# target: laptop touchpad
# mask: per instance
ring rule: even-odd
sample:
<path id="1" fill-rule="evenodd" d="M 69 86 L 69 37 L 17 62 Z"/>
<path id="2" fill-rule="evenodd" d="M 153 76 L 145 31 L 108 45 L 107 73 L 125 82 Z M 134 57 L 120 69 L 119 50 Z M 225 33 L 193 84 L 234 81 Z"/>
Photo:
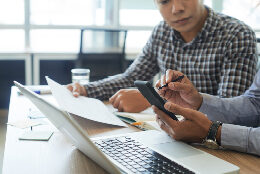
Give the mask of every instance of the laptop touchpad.
<path id="1" fill-rule="evenodd" d="M 169 157 L 179 158 L 183 158 L 192 156 L 199 155 L 203 154 L 203 152 L 196 149 L 184 143 L 178 142 L 174 141 L 176 142 L 165 143 L 161 144 L 150 145 L 151 148 L 162 154 L 164 154 Z"/>

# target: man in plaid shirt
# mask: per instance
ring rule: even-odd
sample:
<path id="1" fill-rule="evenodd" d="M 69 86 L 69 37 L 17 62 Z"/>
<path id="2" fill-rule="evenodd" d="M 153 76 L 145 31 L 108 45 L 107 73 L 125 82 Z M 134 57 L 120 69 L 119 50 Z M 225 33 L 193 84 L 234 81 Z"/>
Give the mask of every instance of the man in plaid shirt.
<path id="1" fill-rule="evenodd" d="M 165 73 L 167 69 L 171 69 L 180 71 L 185 74 L 193 83 L 200 92 L 223 97 L 231 97 L 241 95 L 252 83 L 256 70 L 257 59 L 256 42 L 256 38 L 254 32 L 246 25 L 241 21 L 225 15 L 217 13 L 203 4 L 202 0 L 156 0 L 157 6 L 164 20 L 155 27 L 147 43 L 138 57 L 124 73 L 107 78 L 102 80 L 89 83 L 84 86 L 77 84 L 68 85 L 68 89 L 72 91 L 75 96 L 82 95 L 97 98 L 103 100 L 109 99 L 113 106 L 120 111 L 129 112 L 139 112 L 150 106 L 147 100 L 139 93 L 137 89 L 123 89 L 134 85 L 134 80 L 150 80 L 159 72 Z"/>

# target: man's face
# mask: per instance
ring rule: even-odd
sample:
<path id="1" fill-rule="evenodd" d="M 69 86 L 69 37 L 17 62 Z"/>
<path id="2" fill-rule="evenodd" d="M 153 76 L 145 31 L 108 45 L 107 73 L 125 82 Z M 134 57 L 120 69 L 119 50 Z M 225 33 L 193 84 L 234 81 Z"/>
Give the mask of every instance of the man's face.
<path id="1" fill-rule="evenodd" d="M 180 33 L 185 32 L 191 32 L 196 31 L 196 29 L 202 20 L 203 20 L 204 8 L 202 0 L 156 0 L 157 5 L 162 16 L 167 23 L 174 29 L 180 32 Z"/>

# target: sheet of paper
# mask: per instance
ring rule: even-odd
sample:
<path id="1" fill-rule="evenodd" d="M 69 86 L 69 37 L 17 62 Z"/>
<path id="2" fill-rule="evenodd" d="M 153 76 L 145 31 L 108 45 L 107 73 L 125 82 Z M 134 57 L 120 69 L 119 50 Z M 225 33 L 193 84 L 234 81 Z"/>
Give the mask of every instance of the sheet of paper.
<path id="1" fill-rule="evenodd" d="M 162 130 L 156 121 L 145 121 L 141 127 L 145 128 L 143 129 L 151 130 L 155 130 L 162 131 Z"/>
<path id="2" fill-rule="evenodd" d="M 37 109 L 33 108 L 29 108 L 28 114 L 27 115 L 30 119 L 34 119 L 45 118 L 44 114 L 43 114 Z"/>
<path id="3" fill-rule="evenodd" d="M 6 124 L 17 127 L 22 129 L 34 126 L 41 125 L 41 123 L 37 121 L 28 119 L 22 119 L 24 120 L 20 120 L 12 122 L 9 122 Z"/>
<path id="4" fill-rule="evenodd" d="M 130 118 L 138 122 L 149 121 L 155 121 L 156 119 L 156 115 L 154 114 L 141 113 L 137 113 L 121 112 L 114 112 L 115 115 L 118 115 L 123 117 Z"/>
<path id="5" fill-rule="evenodd" d="M 51 131 L 27 131 L 29 132 L 25 132 L 18 138 L 21 140 L 27 140 L 42 141 L 48 141 L 52 135 L 54 133 Z"/>
<path id="6" fill-rule="evenodd" d="M 50 87 L 52 94 L 61 108 L 66 111 L 85 118 L 95 121 L 107 124 L 121 126 L 126 127 L 128 126 L 124 123 L 118 118 L 110 112 L 103 102 L 97 99 L 80 96 L 76 98 L 72 94 L 66 87 L 61 85 L 47 77 L 46 78 L 47 82 Z"/>

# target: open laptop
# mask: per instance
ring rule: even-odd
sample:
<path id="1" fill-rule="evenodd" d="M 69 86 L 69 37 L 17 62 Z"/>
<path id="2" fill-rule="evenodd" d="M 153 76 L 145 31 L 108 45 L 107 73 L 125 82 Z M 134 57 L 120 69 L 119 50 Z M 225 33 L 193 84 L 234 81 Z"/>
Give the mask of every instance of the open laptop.
<path id="1" fill-rule="evenodd" d="M 22 85 L 17 82 L 14 82 L 18 88 L 53 124 L 53 125 L 63 133 L 65 137 L 69 138 L 76 147 L 86 155 L 110 173 L 114 174 L 119 173 L 198 173 L 239 173 L 239 168 L 236 166 L 209 154 L 184 143 L 176 141 L 171 138 L 163 132 L 157 131 L 147 131 L 118 135 L 109 137 L 105 137 L 90 139 L 88 135 L 72 117 L 66 112 L 61 110 L 44 99 L 39 95 L 27 89 Z"/>

